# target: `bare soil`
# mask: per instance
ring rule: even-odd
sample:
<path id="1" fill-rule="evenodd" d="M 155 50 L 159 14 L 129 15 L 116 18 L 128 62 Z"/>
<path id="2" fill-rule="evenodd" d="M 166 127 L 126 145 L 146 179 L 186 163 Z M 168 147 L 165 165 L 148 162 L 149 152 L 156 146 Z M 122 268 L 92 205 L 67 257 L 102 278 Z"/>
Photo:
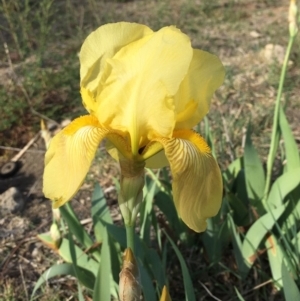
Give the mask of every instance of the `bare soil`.
<path id="1" fill-rule="evenodd" d="M 12 295 L 16 298 L 15 300 L 27 300 L 31 293 L 36 281 L 45 270 L 56 262 L 60 261 L 59 256 L 55 254 L 38 240 L 37 235 L 49 231 L 52 221 L 52 215 L 51 202 L 44 197 L 42 190 L 42 178 L 44 166 L 44 157 L 45 151 L 44 142 L 41 137 L 23 156 L 18 162 L 21 166 L 17 173 L 10 177 L 4 178 L 0 178 L 0 194 L 11 187 L 17 187 L 21 193 L 25 201 L 24 209 L 20 212 L 8 214 L 0 214 L 0 261 L 1 265 L 0 272 L 0 301 L 2 296 L 8 296 L 7 291 L 11 286 L 13 289 Z M 118 172 L 117 165 L 109 159 L 106 160 L 102 158 L 95 162 L 91 169 L 92 171 L 86 182 L 77 194 L 72 201 L 72 205 L 77 213 L 79 218 L 83 220 L 90 217 L 90 201 L 95 181 L 100 182 L 106 194 L 113 218 L 117 221 L 121 220 L 117 205 L 115 189 L 112 184 L 112 176 L 116 176 Z M 75 292 L 74 281 L 67 280 L 62 282 L 58 281 L 57 285 L 54 285 L 54 292 L 59 292 L 61 295 L 65 288 Z M 39 300 L 49 300 L 49 294 L 53 294 L 52 289 L 48 288 L 50 291 L 45 293 Z M 64 298 L 62 294 L 57 300 L 61 300 Z M 102 170 L 99 173 L 99 164 Z M 66 296 L 70 296 L 69 292 Z M 90 222 L 86 225 L 89 226 Z"/>

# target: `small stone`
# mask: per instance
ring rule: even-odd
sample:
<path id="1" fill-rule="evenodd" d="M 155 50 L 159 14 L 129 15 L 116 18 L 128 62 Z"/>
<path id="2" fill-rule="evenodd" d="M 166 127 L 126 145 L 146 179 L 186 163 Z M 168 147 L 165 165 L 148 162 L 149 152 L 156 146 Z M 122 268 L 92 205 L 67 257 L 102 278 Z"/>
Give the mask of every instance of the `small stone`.
<path id="1" fill-rule="evenodd" d="M 32 258 L 36 260 L 35 261 L 39 262 L 40 264 L 42 261 L 42 253 L 40 249 L 36 247 L 35 247 L 32 252 L 31 255 Z"/>
<path id="2" fill-rule="evenodd" d="M 258 38 L 262 36 L 259 32 L 255 31 L 251 31 L 250 34 L 251 37 L 254 38 Z"/>
<path id="3" fill-rule="evenodd" d="M 11 216 L 13 215 L 7 213 L 6 216 L 0 221 L 4 220 L 4 223 L 5 227 L 0 227 L 0 238 L 3 238 L 10 237 L 13 239 L 22 235 L 27 232 L 30 224 L 30 223 L 28 219 L 23 217 L 17 216 Z"/>
<path id="4" fill-rule="evenodd" d="M 283 46 L 275 44 L 267 44 L 264 49 L 263 52 L 264 57 L 267 62 L 269 63 L 273 63 L 274 61 L 274 60 L 281 64 L 283 63 L 285 55 L 285 50 Z"/>
<path id="5" fill-rule="evenodd" d="M 2 214 L 11 213 L 15 213 L 20 212 L 22 211 L 24 207 L 24 203 L 25 203 L 22 195 L 19 190 L 15 187 L 11 187 L 0 195 L 0 210 Z"/>
<path id="6" fill-rule="evenodd" d="M 35 258 L 38 256 L 40 252 L 39 252 L 38 248 L 35 247 L 32 252 L 31 255 L 34 259 Z"/>

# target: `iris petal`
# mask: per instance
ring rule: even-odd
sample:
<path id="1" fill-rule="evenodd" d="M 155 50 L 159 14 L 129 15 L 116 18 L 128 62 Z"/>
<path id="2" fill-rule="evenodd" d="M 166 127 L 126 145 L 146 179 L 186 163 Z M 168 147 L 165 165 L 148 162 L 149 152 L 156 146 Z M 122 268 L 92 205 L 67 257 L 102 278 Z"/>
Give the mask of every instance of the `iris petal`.
<path id="1" fill-rule="evenodd" d="M 197 232 L 203 232 L 206 228 L 206 219 L 216 215 L 221 206 L 222 192 L 222 180 L 220 171 L 217 163 L 211 154 L 209 147 L 201 136 L 190 130 L 183 130 L 179 131 L 175 131 L 172 139 L 161 138 L 157 140 L 162 143 L 164 147 L 166 156 L 169 161 L 173 178 L 173 196 L 176 208 L 183 221 L 192 229 Z"/>
<path id="2" fill-rule="evenodd" d="M 151 29 L 144 25 L 134 23 L 120 22 L 119 23 L 109 24 L 100 27 L 89 35 L 83 44 L 80 53 L 80 62 L 81 66 L 80 68 L 81 86 L 83 86 L 92 92 L 95 92 L 98 86 L 103 73 L 103 69 L 107 59 L 112 57 L 123 47 L 153 32 Z"/>
<path id="3" fill-rule="evenodd" d="M 139 157 L 139 160 L 145 160 L 146 162 L 146 168 L 151 168 L 156 169 L 164 167 L 169 165 L 169 163 L 165 155 L 163 147 L 160 142 L 155 141 L 151 141 L 153 142 L 148 143 L 143 151 Z"/>
<path id="4" fill-rule="evenodd" d="M 157 169 L 164 167 L 169 166 L 169 162 L 167 158 L 166 157 L 164 150 L 161 150 L 153 156 L 149 158 L 146 160 L 146 164 L 145 166 L 146 168 Z"/>
<path id="5" fill-rule="evenodd" d="M 122 157 L 131 160 L 132 158 L 132 154 L 130 146 L 129 139 L 128 135 L 123 133 L 119 131 L 110 130 L 109 134 L 107 136 L 106 145 L 106 149 L 111 156 L 113 158 L 117 161 L 120 161 L 121 156 Z"/>
<path id="6" fill-rule="evenodd" d="M 80 91 L 81 93 L 82 101 L 83 105 L 88 112 L 93 115 L 94 115 L 95 112 L 97 108 L 96 100 L 95 99 L 92 92 L 88 90 L 83 87 L 82 86 Z"/>
<path id="7" fill-rule="evenodd" d="M 92 116 L 82 116 L 84 117 L 77 118 L 51 140 L 50 145 L 45 157 L 45 167 L 43 179 L 44 183 L 43 191 L 46 197 L 53 201 L 53 207 L 56 208 L 62 205 L 73 197 L 80 187 L 85 178 L 94 157 L 99 144 L 106 135 L 108 130 L 101 128 L 96 118 Z"/>
<path id="8" fill-rule="evenodd" d="M 174 107 L 173 98 L 187 73 L 193 53 L 189 38 L 174 27 L 165 27 L 158 31 L 124 47 L 112 58 L 107 60 L 104 73 L 108 76 L 98 92 L 96 101 L 98 105 L 97 117 L 101 123 L 112 128 L 117 129 L 130 134 L 132 151 L 136 156 L 140 146 L 140 141 L 150 140 L 154 137 L 160 136 L 167 137 L 171 137 L 175 124 Z"/>
<path id="9" fill-rule="evenodd" d="M 224 79 L 225 72 L 222 64 L 218 57 L 207 52 L 195 49 L 193 51 L 193 57 L 189 67 L 188 73 L 182 82 L 178 91 L 175 97 L 176 119 L 176 125 L 175 129 L 189 129 L 196 125 L 208 112 L 211 98 L 216 89 L 221 85 Z"/>

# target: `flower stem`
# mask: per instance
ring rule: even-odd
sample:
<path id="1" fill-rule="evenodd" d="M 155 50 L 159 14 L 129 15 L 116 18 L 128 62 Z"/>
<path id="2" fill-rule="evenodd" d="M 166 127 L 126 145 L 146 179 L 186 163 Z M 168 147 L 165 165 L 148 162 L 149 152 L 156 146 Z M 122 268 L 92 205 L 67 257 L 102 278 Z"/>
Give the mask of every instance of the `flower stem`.
<path id="1" fill-rule="evenodd" d="M 276 153 L 278 147 L 279 137 L 279 122 L 280 102 L 281 98 L 286 74 L 289 58 L 294 40 L 294 36 L 290 36 L 282 68 L 281 73 L 277 94 L 273 119 L 273 126 L 272 131 L 270 148 L 267 161 L 267 170 L 266 181 L 263 200 L 262 201 L 265 208 L 267 208 L 266 199 L 267 199 L 271 181 L 272 169 Z"/>
<path id="2" fill-rule="evenodd" d="M 134 224 L 132 225 L 126 225 L 126 234 L 127 244 L 127 248 L 130 248 L 131 249 L 133 254 L 135 254 L 134 237 Z"/>

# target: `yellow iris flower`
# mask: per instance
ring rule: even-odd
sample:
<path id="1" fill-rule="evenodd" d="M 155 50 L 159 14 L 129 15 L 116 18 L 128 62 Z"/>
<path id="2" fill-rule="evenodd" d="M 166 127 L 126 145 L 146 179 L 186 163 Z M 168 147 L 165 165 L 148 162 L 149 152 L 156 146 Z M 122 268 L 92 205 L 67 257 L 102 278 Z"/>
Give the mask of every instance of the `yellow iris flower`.
<path id="1" fill-rule="evenodd" d="M 76 119 L 53 138 L 45 157 L 44 186 L 44 195 L 53 201 L 53 207 L 57 208 L 71 199 L 78 190 L 85 178 L 100 142 L 106 137 L 108 151 L 116 159 L 123 162 L 127 165 L 157 168 L 170 165 L 173 178 L 173 198 L 180 217 L 189 227 L 198 232 L 206 230 L 206 218 L 216 215 L 221 205 L 222 191 L 222 181 L 219 168 L 203 138 L 191 129 L 203 118 L 208 111 L 211 97 L 216 89 L 223 83 L 224 69 L 218 57 L 191 47 L 190 39 L 178 29 L 172 26 L 163 28 L 155 33 L 145 25 L 122 22 L 102 26 L 90 34 L 84 42 L 80 54 L 80 62 L 81 92 L 83 103 L 89 114 Z"/>

